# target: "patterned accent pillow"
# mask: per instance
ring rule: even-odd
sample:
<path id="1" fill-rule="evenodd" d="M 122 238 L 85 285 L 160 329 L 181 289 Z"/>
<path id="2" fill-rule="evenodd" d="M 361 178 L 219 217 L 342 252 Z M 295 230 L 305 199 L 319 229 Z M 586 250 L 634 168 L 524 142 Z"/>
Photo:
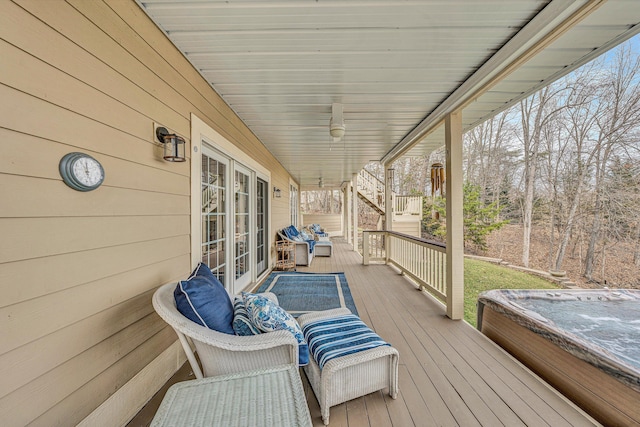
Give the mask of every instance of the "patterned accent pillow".
<path id="1" fill-rule="evenodd" d="M 216 331 L 234 335 L 234 330 L 232 326 L 233 318 L 233 306 L 229 296 L 223 285 L 213 274 L 207 265 L 200 262 L 187 280 L 179 282 L 174 291 L 174 295 L 177 309 L 186 317 L 196 323 Z"/>
<path id="2" fill-rule="evenodd" d="M 309 357 L 308 347 L 303 335 L 300 327 L 294 317 L 288 313 L 278 305 L 272 301 L 260 295 L 242 292 L 242 296 L 249 318 L 255 327 L 262 331 L 267 332 L 279 330 L 286 330 L 293 334 L 298 341 L 299 355 L 299 366 L 308 365 Z"/>
<path id="3" fill-rule="evenodd" d="M 249 318 L 248 313 L 245 307 L 244 302 L 242 298 L 237 295 L 234 300 L 234 311 L 233 328 L 237 336 L 246 336 L 257 335 L 261 333 L 261 331 L 255 327 Z"/>

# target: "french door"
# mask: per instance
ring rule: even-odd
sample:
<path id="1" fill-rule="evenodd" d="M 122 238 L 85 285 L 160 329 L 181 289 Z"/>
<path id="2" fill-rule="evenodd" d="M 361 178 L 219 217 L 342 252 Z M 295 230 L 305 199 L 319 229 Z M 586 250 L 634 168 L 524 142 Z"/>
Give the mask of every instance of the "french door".
<path id="1" fill-rule="evenodd" d="M 234 256 L 235 276 L 233 292 L 237 293 L 251 282 L 251 268 L 252 248 L 255 243 L 251 231 L 254 228 L 252 222 L 252 195 L 256 194 L 251 184 L 251 171 L 243 167 L 236 163 L 234 169 L 234 190 L 235 194 L 234 199 L 234 226 L 235 230 L 234 241 Z"/>
<path id="2" fill-rule="evenodd" d="M 220 280 L 230 294 L 236 294 L 256 283 L 260 275 L 266 273 L 270 264 L 270 233 L 269 229 L 270 171 L 215 131 L 198 117 L 192 115 L 191 200 L 191 219 L 192 239 L 191 243 L 192 265 L 200 261 L 205 262 Z"/>
<path id="3" fill-rule="evenodd" d="M 238 293 L 256 280 L 257 275 L 265 271 L 268 265 L 268 181 L 258 177 L 258 173 L 212 148 L 203 139 L 201 149 L 202 172 L 201 177 L 201 245 L 202 261 L 208 265 L 230 293 Z"/>

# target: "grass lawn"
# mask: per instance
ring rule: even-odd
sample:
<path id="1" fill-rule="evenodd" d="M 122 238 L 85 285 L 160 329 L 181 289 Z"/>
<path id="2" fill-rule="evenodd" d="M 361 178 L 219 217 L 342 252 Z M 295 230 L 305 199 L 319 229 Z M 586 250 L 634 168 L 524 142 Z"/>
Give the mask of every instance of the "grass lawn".
<path id="1" fill-rule="evenodd" d="M 515 270 L 502 266 L 472 259 L 465 259 L 464 269 L 465 279 L 465 314 L 464 316 L 465 320 L 475 327 L 477 323 L 477 298 L 480 293 L 487 290 L 498 289 L 557 289 L 560 287 L 551 282 L 536 276 Z"/>

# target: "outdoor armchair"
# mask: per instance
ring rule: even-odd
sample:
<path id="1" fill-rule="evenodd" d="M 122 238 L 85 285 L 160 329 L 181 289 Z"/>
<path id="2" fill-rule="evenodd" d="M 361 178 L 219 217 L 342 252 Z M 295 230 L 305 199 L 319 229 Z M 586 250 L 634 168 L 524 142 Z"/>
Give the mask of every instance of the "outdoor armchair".
<path id="1" fill-rule="evenodd" d="M 312 239 L 304 239 L 300 231 L 292 225 L 283 229 L 282 229 L 277 232 L 280 239 L 294 243 L 296 252 L 296 265 L 300 265 L 309 266 L 314 256 L 314 248 L 316 241 Z"/>
<path id="2" fill-rule="evenodd" d="M 298 360 L 298 343 L 295 337 L 285 329 L 251 336 L 237 336 L 215 331 L 200 325 L 190 320 L 179 312 L 176 306 L 174 295 L 175 283 L 168 283 L 157 289 L 153 296 L 153 306 L 158 315 L 175 330 L 185 352 L 196 378 L 200 378 L 266 368 L 280 365 L 289 364 L 297 366 Z M 192 344 L 197 352 L 200 362 L 196 359 Z"/>

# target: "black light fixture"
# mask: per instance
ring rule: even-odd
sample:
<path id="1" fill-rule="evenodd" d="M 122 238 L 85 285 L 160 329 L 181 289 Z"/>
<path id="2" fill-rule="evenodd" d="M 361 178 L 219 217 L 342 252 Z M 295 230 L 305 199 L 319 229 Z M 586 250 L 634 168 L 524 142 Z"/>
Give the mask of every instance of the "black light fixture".
<path id="1" fill-rule="evenodd" d="M 164 146 L 164 154 L 163 156 L 164 160 L 172 162 L 183 162 L 186 160 L 185 153 L 185 139 L 175 134 L 170 134 L 168 130 L 164 127 L 158 127 L 156 130 L 156 137 Z"/>
<path id="2" fill-rule="evenodd" d="M 280 198 L 281 196 L 281 190 L 277 187 L 274 186 L 273 189 L 273 194 L 274 198 Z"/>

